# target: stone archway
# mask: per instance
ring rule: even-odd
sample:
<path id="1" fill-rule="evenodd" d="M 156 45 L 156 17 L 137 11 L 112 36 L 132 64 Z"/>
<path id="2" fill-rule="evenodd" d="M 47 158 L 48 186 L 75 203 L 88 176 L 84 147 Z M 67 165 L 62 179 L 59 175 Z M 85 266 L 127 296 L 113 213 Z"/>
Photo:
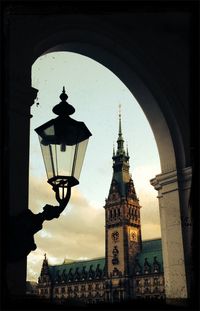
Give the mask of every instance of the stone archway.
<path id="1" fill-rule="evenodd" d="M 186 161 L 186 156 L 184 150 L 184 144 L 182 140 L 176 118 L 170 108 L 168 98 L 162 91 L 154 78 L 154 73 L 150 74 L 155 81 L 152 89 L 152 84 L 147 82 L 150 75 L 147 68 L 137 57 L 140 51 L 135 46 L 136 53 L 134 54 L 115 44 L 113 49 L 113 42 L 109 40 L 104 36 L 84 30 L 65 30 L 65 31 L 57 33 L 50 37 L 38 46 L 38 54 L 44 54 L 59 51 L 68 51 L 78 53 L 89 57 L 99 62 L 113 72 L 129 89 L 138 101 L 146 116 L 153 131 L 157 145 L 159 153 L 162 173 L 151 180 L 151 184 L 158 190 L 158 195 L 160 210 L 164 265 L 166 295 L 168 299 L 181 298 L 188 298 L 189 286 L 189 279 L 187 279 L 187 273 L 189 276 L 190 263 L 185 260 L 189 253 L 188 246 L 190 244 L 190 228 L 184 229 L 182 219 L 188 219 L 188 204 L 190 188 L 191 173 L 191 169 L 185 167 Z M 60 41 L 62 43 L 54 45 Z"/>

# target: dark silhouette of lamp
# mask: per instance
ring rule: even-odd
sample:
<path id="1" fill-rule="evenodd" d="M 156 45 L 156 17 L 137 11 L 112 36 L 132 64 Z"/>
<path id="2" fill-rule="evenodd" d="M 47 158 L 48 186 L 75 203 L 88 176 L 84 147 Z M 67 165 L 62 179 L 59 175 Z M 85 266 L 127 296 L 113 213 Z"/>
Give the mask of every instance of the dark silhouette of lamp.
<path id="1" fill-rule="evenodd" d="M 69 116 L 75 112 L 75 108 L 66 101 L 68 97 L 65 92 L 65 88 L 63 86 L 63 90 L 60 96 L 61 102 L 57 105 L 52 110 L 58 117 L 49 121 L 37 128 L 35 130 L 39 136 L 40 143 L 44 161 L 47 175 L 48 181 L 53 187 L 53 189 L 58 188 L 63 190 L 58 192 L 62 198 L 66 195 L 65 192 L 66 188 L 70 188 L 78 184 L 81 171 L 86 150 L 89 138 L 92 135 L 84 123 L 74 120 Z"/>
<path id="2" fill-rule="evenodd" d="M 34 234 L 43 228 L 43 222 L 58 218 L 60 214 L 65 208 L 71 196 L 71 188 L 79 183 L 79 179 L 88 142 L 89 137 L 92 135 L 83 122 L 76 121 L 69 116 L 75 112 L 75 108 L 66 102 L 68 97 L 65 92 L 64 86 L 62 93 L 60 96 L 61 102 L 53 108 L 53 112 L 58 115 L 58 117 L 47 122 L 36 129 L 35 130 L 39 136 L 40 143 L 42 152 L 47 174 L 48 182 L 53 186 L 59 206 L 54 206 L 47 204 L 43 207 L 43 212 L 36 214 L 32 213 L 32 211 L 28 209 L 18 215 L 9 217 L 7 241 L 7 260 L 10 262 L 18 261 L 27 256 L 31 251 L 36 249 L 37 247 L 34 240 Z M 15 248 L 15 252 L 13 252 L 13 247 Z"/>

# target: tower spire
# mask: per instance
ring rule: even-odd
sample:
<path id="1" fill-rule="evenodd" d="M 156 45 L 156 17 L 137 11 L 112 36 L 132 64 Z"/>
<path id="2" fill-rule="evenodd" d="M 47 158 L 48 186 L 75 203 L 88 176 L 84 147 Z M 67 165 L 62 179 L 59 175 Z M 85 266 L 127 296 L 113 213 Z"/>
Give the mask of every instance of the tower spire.
<path id="1" fill-rule="evenodd" d="M 126 185 L 129 181 L 130 180 L 129 169 L 129 157 L 126 152 L 124 146 L 124 140 L 122 135 L 121 116 L 121 105 L 119 105 L 119 129 L 117 143 L 117 148 L 116 153 L 114 150 L 113 153 L 113 158 L 112 156 L 113 162 L 113 178 L 118 184 L 119 189 L 121 196 L 126 196 Z"/>
<path id="2" fill-rule="evenodd" d="M 118 156 L 120 154 L 124 154 L 125 150 L 124 152 L 124 140 L 122 134 L 121 118 L 121 103 L 119 106 L 119 130 L 117 143 L 118 145 L 117 152 Z"/>
<path id="3" fill-rule="evenodd" d="M 119 104 L 119 136 L 122 136 L 121 121 L 121 104 Z"/>

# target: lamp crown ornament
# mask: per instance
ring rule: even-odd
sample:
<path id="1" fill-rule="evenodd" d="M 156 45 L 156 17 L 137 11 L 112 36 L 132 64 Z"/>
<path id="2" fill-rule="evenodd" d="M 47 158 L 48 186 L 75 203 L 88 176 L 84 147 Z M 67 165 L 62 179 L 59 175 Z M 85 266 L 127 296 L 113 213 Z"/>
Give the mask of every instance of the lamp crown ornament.
<path id="1" fill-rule="evenodd" d="M 52 109 L 52 110 L 56 115 L 63 116 L 72 115 L 75 111 L 74 107 L 67 102 L 68 96 L 65 91 L 65 87 L 63 85 L 63 90 L 60 96 L 61 102 Z"/>
<path id="2" fill-rule="evenodd" d="M 65 87 L 63 85 L 63 90 L 60 96 L 60 98 L 62 101 L 66 101 L 68 98 L 68 96 L 65 91 Z"/>

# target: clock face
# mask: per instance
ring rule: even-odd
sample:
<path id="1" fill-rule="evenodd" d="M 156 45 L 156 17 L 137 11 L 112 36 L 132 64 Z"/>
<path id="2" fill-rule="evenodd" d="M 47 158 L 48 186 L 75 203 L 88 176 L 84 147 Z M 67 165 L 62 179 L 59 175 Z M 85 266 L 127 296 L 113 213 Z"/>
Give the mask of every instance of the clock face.
<path id="1" fill-rule="evenodd" d="M 115 242 L 119 241 L 119 232 L 118 231 L 114 231 L 112 234 L 112 240 Z"/>

